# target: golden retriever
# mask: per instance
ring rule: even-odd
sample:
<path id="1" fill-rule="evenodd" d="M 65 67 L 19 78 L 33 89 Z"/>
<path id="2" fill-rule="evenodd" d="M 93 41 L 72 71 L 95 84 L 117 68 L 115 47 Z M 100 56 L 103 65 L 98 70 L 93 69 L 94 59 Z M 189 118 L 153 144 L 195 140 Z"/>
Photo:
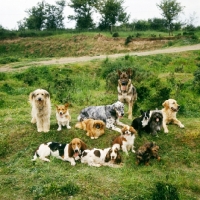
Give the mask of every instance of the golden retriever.
<path id="1" fill-rule="evenodd" d="M 88 136 L 92 139 L 97 139 L 97 138 L 105 133 L 105 124 L 102 120 L 86 119 L 82 121 L 77 123 L 75 126 L 77 128 L 82 129 L 88 132 L 85 134 Z"/>
<path id="2" fill-rule="evenodd" d="M 29 96 L 29 100 L 31 104 L 32 108 L 32 109 L 31 113 L 32 117 L 31 123 L 36 123 L 38 132 L 48 132 L 50 129 L 50 120 L 51 110 L 50 93 L 43 89 L 36 89 L 36 90 L 30 93 Z"/>
<path id="3" fill-rule="evenodd" d="M 184 126 L 176 117 L 176 115 L 180 107 L 177 102 L 177 101 L 173 99 L 169 99 L 167 100 L 162 104 L 164 108 L 162 109 L 163 119 L 163 128 L 165 133 L 168 133 L 169 132 L 167 126 L 167 124 L 172 123 L 177 125 L 181 128 L 184 128 Z"/>

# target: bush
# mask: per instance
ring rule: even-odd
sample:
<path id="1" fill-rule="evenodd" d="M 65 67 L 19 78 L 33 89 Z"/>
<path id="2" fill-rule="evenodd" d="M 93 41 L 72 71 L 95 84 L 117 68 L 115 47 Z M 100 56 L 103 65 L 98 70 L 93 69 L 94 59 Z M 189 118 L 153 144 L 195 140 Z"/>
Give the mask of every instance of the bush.
<path id="1" fill-rule="evenodd" d="M 132 36 L 128 36 L 125 41 L 125 45 L 130 44 L 128 43 L 132 42 L 133 38 Z"/>
<path id="2" fill-rule="evenodd" d="M 119 37 L 119 36 L 118 32 L 114 32 L 116 33 L 113 33 L 112 37 Z"/>
<path id="3" fill-rule="evenodd" d="M 172 185 L 171 184 L 158 182 L 156 185 L 156 190 L 157 191 L 153 192 L 153 195 L 152 200 L 179 200 L 179 197 L 176 187 Z"/>

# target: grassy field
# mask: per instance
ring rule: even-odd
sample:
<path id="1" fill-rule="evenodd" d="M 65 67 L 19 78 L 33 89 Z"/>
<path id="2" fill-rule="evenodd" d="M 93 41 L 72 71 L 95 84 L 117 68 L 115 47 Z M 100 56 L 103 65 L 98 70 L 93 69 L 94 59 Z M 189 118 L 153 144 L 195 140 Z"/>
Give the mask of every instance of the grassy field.
<path id="1" fill-rule="evenodd" d="M 90 62 L 65 65 L 39 66 L 32 65 L 29 69 L 14 72 L 0 73 L 0 172 L 1 176 L 0 199 L 5 200 L 18 199 L 22 200 L 33 199 L 82 199 L 94 200 L 98 199 L 119 200 L 139 200 L 160 199 L 173 200 L 177 199 L 186 200 L 195 200 L 200 199 L 200 133 L 199 129 L 200 123 L 200 104 L 198 75 L 200 63 L 200 51 L 191 51 L 174 54 L 146 56 L 141 57 L 133 56 L 127 56 L 114 60 L 107 59 L 102 61 L 95 60 Z M 114 103 L 117 99 L 116 86 L 117 82 L 116 69 L 132 68 L 134 72 L 133 83 L 136 87 L 138 92 L 138 99 L 133 111 L 134 118 L 140 115 L 140 109 L 161 109 L 163 101 L 169 98 L 175 98 L 181 106 L 177 117 L 185 126 L 184 130 L 174 125 L 169 125 L 169 133 L 160 132 L 158 138 L 144 133 L 141 138 L 136 137 L 135 143 L 136 149 L 146 141 L 155 141 L 160 147 L 161 161 L 151 160 L 149 166 L 137 166 L 135 156 L 131 151 L 127 157 L 122 151 L 123 167 L 119 168 L 102 167 L 98 168 L 88 166 L 79 162 L 73 167 L 69 163 L 51 157 L 51 163 L 46 163 L 40 160 L 31 163 L 32 155 L 37 146 L 44 142 L 53 141 L 68 143 L 75 137 L 79 137 L 87 144 L 88 148 L 104 148 L 109 147 L 111 142 L 119 133 L 109 130 L 97 140 L 91 140 L 84 131 L 73 128 L 77 121 L 77 117 L 81 109 L 90 105 L 104 105 Z M 29 93 L 38 88 L 44 88 L 50 92 L 52 105 L 51 128 L 50 133 L 37 133 L 35 125 L 30 124 L 31 116 L 31 109 L 28 99 Z M 64 127 L 61 132 L 57 132 L 57 125 L 55 115 L 55 104 L 59 104 L 69 102 L 72 119 L 71 123 L 72 129 L 68 130 Z M 126 116 L 121 121 L 130 125 L 131 121 Z M 12 52 L 8 56 L 12 57 Z"/>

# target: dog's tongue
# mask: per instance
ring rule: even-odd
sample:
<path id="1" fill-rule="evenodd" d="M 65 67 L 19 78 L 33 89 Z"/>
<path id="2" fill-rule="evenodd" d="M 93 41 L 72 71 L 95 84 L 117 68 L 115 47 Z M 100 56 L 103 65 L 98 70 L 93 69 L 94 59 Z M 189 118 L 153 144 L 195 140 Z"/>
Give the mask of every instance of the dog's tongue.
<path id="1" fill-rule="evenodd" d="M 77 153 L 76 151 L 73 156 L 76 157 L 80 156 L 79 155 L 78 151 Z"/>
<path id="2" fill-rule="evenodd" d="M 126 91 L 126 86 L 125 85 L 121 85 L 121 89 L 122 91 Z"/>
<path id="3" fill-rule="evenodd" d="M 157 123 L 159 120 L 159 118 L 156 118 Z"/>

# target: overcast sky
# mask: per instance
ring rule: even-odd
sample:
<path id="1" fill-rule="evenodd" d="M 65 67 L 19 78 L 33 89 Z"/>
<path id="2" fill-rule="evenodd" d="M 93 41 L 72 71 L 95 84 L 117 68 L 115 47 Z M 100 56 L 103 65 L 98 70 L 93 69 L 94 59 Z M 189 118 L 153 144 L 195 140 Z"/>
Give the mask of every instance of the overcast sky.
<path id="1" fill-rule="evenodd" d="M 26 10 L 32 8 L 32 7 L 37 5 L 38 2 L 42 2 L 39 0 L 0 0 L 0 26 L 1 24 L 4 28 L 11 29 L 17 29 L 18 27 L 17 22 L 21 20 L 25 17 L 27 17 Z M 145 20 L 155 18 L 162 18 L 160 9 L 155 5 L 161 2 L 161 0 L 124 0 L 124 7 L 125 7 L 128 14 L 130 14 L 130 22 L 141 19 Z M 179 1 L 183 7 L 184 5 L 184 14 L 181 15 L 179 19 L 184 22 L 189 20 L 193 18 L 193 24 L 196 26 L 200 26 L 200 0 L 177 0 L 178 3 Z M 73 14 L 73 10 L 67 6 L 66 7 L 64 11 L 65 21 L 64 19 L 65 28 L 72 28 L 74 25 L 74 23 L 68 21 L 67 16 L 71 14 Z M 55 6 L 55 0 L 45 0 L 50 4 L 54 4 Z"/>

